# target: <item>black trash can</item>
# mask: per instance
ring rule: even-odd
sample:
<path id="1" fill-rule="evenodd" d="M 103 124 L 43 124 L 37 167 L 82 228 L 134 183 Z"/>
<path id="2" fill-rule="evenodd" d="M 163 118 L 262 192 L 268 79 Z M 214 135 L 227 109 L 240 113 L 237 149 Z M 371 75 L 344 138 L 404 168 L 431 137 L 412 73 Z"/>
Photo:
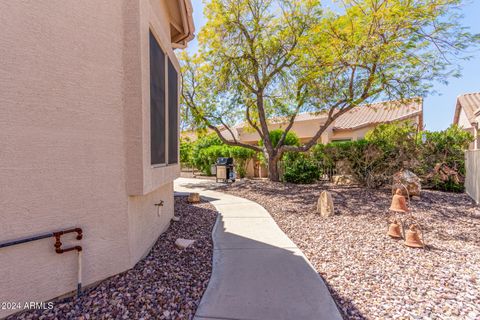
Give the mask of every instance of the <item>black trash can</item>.
<path id="1" fill-rule="evenodd" d="M 216 182 L 220 181 L 228 183 L 229 182 L 235 182 L 235 174 L 234 167 L 233 158 L 225 157 L 221 157 L 217 159 L 216 166 Z"/>

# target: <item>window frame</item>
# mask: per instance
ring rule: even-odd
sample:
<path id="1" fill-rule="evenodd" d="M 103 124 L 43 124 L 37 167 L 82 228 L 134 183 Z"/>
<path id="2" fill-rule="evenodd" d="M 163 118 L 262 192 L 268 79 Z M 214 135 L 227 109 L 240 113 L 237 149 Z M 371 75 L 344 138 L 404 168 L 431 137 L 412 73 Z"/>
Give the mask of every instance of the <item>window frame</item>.
<path id="1" fill-rule="evenodd" d="M 152 138 L 152 86 L 150 81 L 150 167 L 154 168 L 175 165 L 179 164 L 179 112 L 179 83 L 180 75 L 173 62 L 159 40 L 152 28 L 149 28 L 149 53 L 151 49 L 151 44 L 150 39 L 153 39 L 163 54 L 164 62 L 164 120 L 163 124 L 164 138 L 164 162 L 154 163 L 152 153 L 153 149 Z M 175 124 L 175 128 L 171 133 L 172 125 L 172 121 L 170 121 L 172 106 L 171 107 L 172 99 L 175 99 L 176 119 Z M 171 85 L 176 90 L 175 95 L 170 98 L 170 93 Z M 172 142 L 176 144 L 175 150 L 170 150 Z M 151 82 L 152 81 L 151 68 L 151 61 L 149 61 L 150 69 L 149 68 Z M 171 151 L 176 151 L 176 153 L 172 160 Z M 176 76 L 170 79 L 170 71 Z M 172 134 L 176 137 L 172 139 Z M 170 80 L 174 80 L 175 83 L 171 82 Z"/>

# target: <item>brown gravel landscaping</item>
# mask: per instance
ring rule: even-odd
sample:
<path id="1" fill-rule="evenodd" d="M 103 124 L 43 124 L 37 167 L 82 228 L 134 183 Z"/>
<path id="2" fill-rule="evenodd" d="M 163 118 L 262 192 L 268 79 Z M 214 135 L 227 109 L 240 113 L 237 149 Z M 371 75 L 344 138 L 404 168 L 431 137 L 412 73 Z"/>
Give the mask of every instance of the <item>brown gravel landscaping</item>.
<path id="1" fill-rule="evenodd" d="M 420 199 L 413 199 L 411 205 L 414 214 L 424 229 L 428 250 L 407 248 L 403 245 L 401 240 L 394 240 L 386 236 L 388 211 L 391 201 L 391 190 L 373 190 L 357 187 L 342 187 L 329 184 L 305 185 L 283 184 L 260 180 L 247 180 L 232 185 L 219 187 L 219 190 L 258 202 L 268 210 L 281 228 L 302 250 L 325 280 L 344 317 L 350 319 L 480 319 L 480 219 L 474 216 L 474 205 L 467 195 L 425 190 Z M 317 199 L 322 190 L 329 190 L 333 198 L 336 216 L 324 219 L 315 212 Z"/>
<path id="2" fill-rule="evenodd" d="M 210 278 L 212 264 L 213 244 L 211 238 L 211 234 L 217 213 L 209 202 L 192 205 L 188 204 L 185 197 L 175 197 L 175 214 L 180 217 L 180 222 L 173 222 L 167 231 L 161 235 L 148 256 L 136 264 L 134 268 L 112 277 L 89 289 L 79 298 L 73 297 L 54 301 L 54 308 L 50 310 L 40 310 L 13 315 L 7 319 L 192 319 Z M 184 250 L 180 250 L 175 247 L 174 242 L 178 238 L 196 239 L 196 243 Z"/>

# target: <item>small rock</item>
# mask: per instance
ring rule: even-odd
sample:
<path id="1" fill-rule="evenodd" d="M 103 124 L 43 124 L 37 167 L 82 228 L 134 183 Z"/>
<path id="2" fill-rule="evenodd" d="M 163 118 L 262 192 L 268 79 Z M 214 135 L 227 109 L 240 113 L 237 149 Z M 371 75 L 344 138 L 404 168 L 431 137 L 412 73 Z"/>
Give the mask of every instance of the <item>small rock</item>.
<path id="1" fill-rule="evenodd" d="M 175 222 L 176 222 L 180 221 L 180 217 L 178 216 L 176 216 L 174 215 L 171 220 Z"/>
<path id="2" fill-rule="evenodd" d="M 355 178 L 351 175 L 334 175 L 333 174 L 332 179 L 333 184 L 338 185 L 351 185 L 356 183 Z"/>
<path id="3" fill-rule="evenodd" d="M 180 249 L 184 249 L 192 245 L 195 241 L 195 240 L 179 238 L 175 241 L 175 245 Z"/>
<path id="4" fill-rule="evenodd" d="M 200 197 L 199 193 L 190 193 L 187 200 L 190 203 L 199 203 L 200 201 Z"/>

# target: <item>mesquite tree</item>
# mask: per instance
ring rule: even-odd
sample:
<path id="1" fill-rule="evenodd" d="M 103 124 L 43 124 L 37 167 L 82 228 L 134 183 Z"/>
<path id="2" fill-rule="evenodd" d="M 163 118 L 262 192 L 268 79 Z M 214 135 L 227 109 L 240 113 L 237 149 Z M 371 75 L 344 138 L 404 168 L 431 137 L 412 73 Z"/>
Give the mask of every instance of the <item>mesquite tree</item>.
<path id="1" fill-rule="evenodd" d="M 206 6 L 205 11 L 208 21 L 199 36 L 200 51 L 195 55 L 182 55 L 183 81 L 182 108 L 185 121 L 214 130 L 226 144 L 246 147 L 263 153 L 268 162 L 269 179 L 278 180 L 277 163 L 285 151 L 307 151 L 316 144 L 324 131 L 339 117 L 353 108 L 380 98 L 400 100 L 414 96 L 425 96 L 434 81 L 445 81 L 450 76 L 458 75 L 458 59 L 465 58 L 466 45 L 478 44 L 479 36 L 470 33 L 460 25 L 456 7 L 461 4 L 461 0 L 344 0 L 337 13 L 323 10 L 318 0 L 211 0 Z M 285 145 L 285 136 L 292 128 L 296 115 L 306 112 L 324 115 L 326 119 L 310 140 L 299 146 Z M 259 135 L 263 143 L 259 145 L 251 145 L 239 142 L 232 126 L 241 122 Z M 284 123 L 284 133 L 275 146 L 270 139 L 270 124 L 274 121 Z"/>

